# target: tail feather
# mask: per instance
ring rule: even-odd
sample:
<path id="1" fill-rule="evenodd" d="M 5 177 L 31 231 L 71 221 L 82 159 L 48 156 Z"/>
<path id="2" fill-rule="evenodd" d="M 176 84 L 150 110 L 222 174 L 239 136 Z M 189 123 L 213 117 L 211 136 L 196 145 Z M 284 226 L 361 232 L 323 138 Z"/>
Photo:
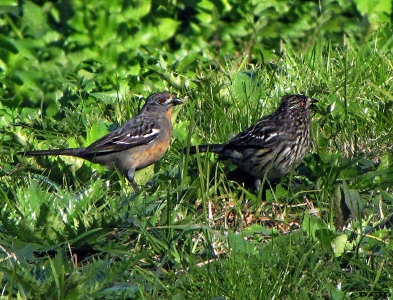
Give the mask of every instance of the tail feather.
<path id="1" fill-rule="evenodd" d="M 48 156 L 67 155 L 72 156 L 83 157 L 84 152 L 85 148 L 71 148 L 69 149 L 64 149 L 44 150 L 40 150 L 26 151 L 18 152 L 18 154 L 30 157 L 31 156 Z"/>
<path id="2" fill-rule="evenodd" d="M 197 152 L 201 153 L 206 152 L 221 153 L 225 145 L 223 144 L 206 144 L 208 145 L 204 145 L 192 146 L 190 147 L 189 152 L 191 154 L 196 154 Z"/>

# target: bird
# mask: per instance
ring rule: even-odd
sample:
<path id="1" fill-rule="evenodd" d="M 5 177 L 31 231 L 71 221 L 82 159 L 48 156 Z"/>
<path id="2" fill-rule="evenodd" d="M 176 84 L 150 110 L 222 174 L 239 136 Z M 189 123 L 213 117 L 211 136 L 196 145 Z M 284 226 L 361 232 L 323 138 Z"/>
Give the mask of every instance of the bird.
<path id="1" fill-rule="evenodd" d="M 134 179 L 135 171 L 142 169 L 152 164 L 161 159 L 166 152 L 169 146 L 172 133 L 172 128 L 171 117 L 174 106 L 184 103 L 181 99 L 166 91 L 152 94 L 147 98 L 144 105 L 139 113 L 124 123 L 123 125 L 84 148 L 73 148 L 45 150 L 22 151 L 17 153 L 28 157 L 35 156 L 56 156 L 61 155 L 72 156 L 84 159 L 88 161 L 102 165 L 110 169 L 117 169 L 126 177 L 135 191 L 139 190 L 137 185 Z"/>
<path id="2" fill-rule="evenodd" d="M 236 178 L 242 178 L 247 181 L 252 180 L 255 190 L 259 190 L 261 181 L 265 176 L 270 181 L 279 179 L 286 175 L 292 169 L 299 165 L 306 154 L 309 146 L 310 134 L 311 109 L 315 108 L 318 100 L 311 98 L 301 94 L 293 94 L 282 97 L 281 103 L 276 111 L 269 115 L 263 117 L 253 125 L 235 136 L 228 143 L 218 144 L 210 144 L 195 146 L 191 146 L 188 150 L 190 154 L 194 154 L 198 152 L 212 152 L 218 154 L 218 160 L 229 160 L 238 167 L 231 174 Z"/>

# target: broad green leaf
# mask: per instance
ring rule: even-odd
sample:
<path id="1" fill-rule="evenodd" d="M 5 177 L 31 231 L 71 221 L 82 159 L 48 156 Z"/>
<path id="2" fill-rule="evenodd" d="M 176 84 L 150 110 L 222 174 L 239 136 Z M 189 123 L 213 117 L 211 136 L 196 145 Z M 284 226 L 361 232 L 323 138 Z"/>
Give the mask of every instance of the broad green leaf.
<path id="1" fill-rule="evenodd" d="M 342 187 L 344 194 L 345 198 L 345 202 L 351 212 L 351 216 L 354 218 L 361 218 L 361 215 L 363 211 L 363 202 L 361 198 L 360 197 L 359 191 L 355 189 L 350 189 L 347 184 L 345 180 L 343 183 Z"/>
<path id="2" fill-rule="evenodd" d="M 161 18 L 156 20 L 156 27 L 155 27 L 157 34 L 157 38 L 161 41 L 163 41 L 172 37 L 173 37 L 180 23 L 179 22 L 169 18 Z"/>
<path id="3" fill-rule="evenodd" d="M 0 35 L 0 44 L 2 48 L 7 50 L 14 54 L 17 54 L 19 52 L 14 42 L 10 39 L 3 35 Z"/>
<path id="4" fill-rule="evenodd" d="M 319 230 L 328 228 L 327 227 L 327 225 L 320 219 L 315 216 L 307 214 L 305 214 L 303 220 L 301 227 L 303 231 L 307 233 L 307 235 L 311 238 L 315 238 L 316 236 L 316 232 Z"/>
<path id="5" fill-rule="evenodd" d="M 331 244 L 335 255 L 338 256 L 342 255 L 346 249 L 346 245 L 348 238 L 346 234 L 341 234 L 332 239 Z"/>
<path id="6" fill-rule="evenodd" d="M 107 125 L 103 122 L 94 122 L 91 127 L 92 128 L 87 128 L 87 134 L 86 141 L 86 145 L 90 145 L 91 144 L 108 133 L 108 129 Z"/>
<path id="7" fill-rule="evenodd" d="M 389 14 L 391 14 L 392 10 L 392 2 L 389 0 L 354 0 L 354 2 L 356 2 L 358 8 L 361 12 L 363 14 L 367 14 L 369 19 L 372 24 L 377 24 L 389 21 Z"/>

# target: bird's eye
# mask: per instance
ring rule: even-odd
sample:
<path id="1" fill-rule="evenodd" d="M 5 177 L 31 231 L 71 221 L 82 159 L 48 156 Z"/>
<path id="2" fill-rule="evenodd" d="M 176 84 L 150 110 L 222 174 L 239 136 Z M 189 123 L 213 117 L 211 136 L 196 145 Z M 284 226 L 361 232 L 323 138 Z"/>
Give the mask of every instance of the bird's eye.
<path id="1" fill-rule="evenodd" d="M 159 103 L 162 104 L 165 102 L 166 102 L 167 98 L 163 97 L 160 97 L 158 100 Z"/>
<path id="2" fill-rule="evenodd" d="M 307 101 L 306 100 L 302 100 L 300 103 L 300 106 L 305 107 L 307 106 Z"/>

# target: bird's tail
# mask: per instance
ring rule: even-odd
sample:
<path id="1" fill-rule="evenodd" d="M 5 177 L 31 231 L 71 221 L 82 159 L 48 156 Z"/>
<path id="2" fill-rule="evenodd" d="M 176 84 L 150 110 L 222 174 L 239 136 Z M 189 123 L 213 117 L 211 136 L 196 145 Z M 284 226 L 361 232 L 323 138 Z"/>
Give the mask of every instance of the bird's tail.
<path id="1" fill-rule="evenodd" d="M 18 154 L 30 157 L 31 156 L 51 156 L 64 155 L 75 156 L 79 157 L 84 155 L 83 154 L 85 149 L 83 148 L 72 148 L 68 149 L 64 149 L 44 150 L 40 150 L 28 151 L 18 152 Z"/>
<path id="2" fill-rule="evenodd" d="M 206 145 L 191 146 L 188 153 L 192 154 L 196 154 L 197 152 L 201 153 L 204 152 L 209 152 L 218 153 L 222 152 L 223 148 L 224 148 L 224 144 L 208 144 Z"/>

